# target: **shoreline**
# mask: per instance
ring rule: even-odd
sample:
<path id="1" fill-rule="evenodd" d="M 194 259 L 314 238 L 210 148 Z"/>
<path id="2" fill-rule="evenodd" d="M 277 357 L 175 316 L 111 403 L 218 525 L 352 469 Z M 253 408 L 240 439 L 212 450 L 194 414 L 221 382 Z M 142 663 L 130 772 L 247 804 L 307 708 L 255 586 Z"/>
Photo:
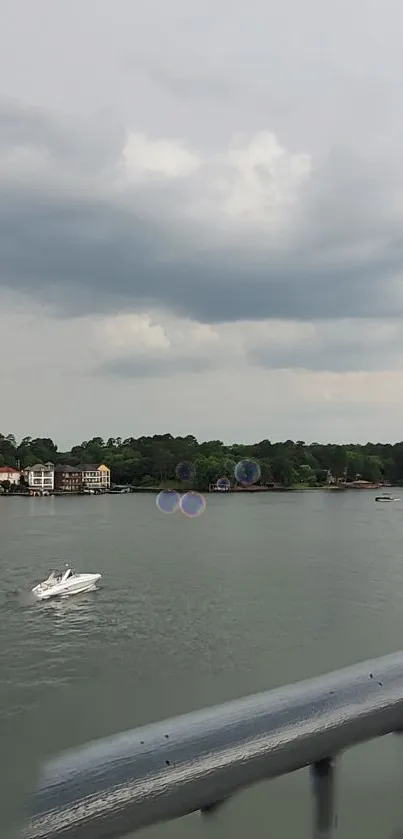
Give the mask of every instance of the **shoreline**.
<path id="1" fill-rule="evenodd" d="M 55 491 L 46 493 L 46 495 L 34 495 L 27 492 L 6 492 L 0 493 L 0 498 L 38 498 L 55 497 L 59 498 L 74 497 L 88 498 L 109 495 L 122 495 L 146 493 L 151 494 L 158 494 L 162 492 L 197 492 L 208 495 L 226 495 L 274 493 L 316 491 L 338 492 L 355 491 L 357 492 L 383 490 L 389 489 L 389 486 L 381 485 L 356 486 L 350 485 L 316 485 L 312 486 L 301 484 L 295 484 L 288 487 L 279 485 L 273 486 L 266 486 L 232 487 L 227 490 L 218 490 L 212 487 L 200 491 L 194 487 L 173 484 L 169 486 L 130 486 L 122 490 L 111 490 L 104 492 L 95 492 L 93 495 L 81 492 L 61 492 Z"/>

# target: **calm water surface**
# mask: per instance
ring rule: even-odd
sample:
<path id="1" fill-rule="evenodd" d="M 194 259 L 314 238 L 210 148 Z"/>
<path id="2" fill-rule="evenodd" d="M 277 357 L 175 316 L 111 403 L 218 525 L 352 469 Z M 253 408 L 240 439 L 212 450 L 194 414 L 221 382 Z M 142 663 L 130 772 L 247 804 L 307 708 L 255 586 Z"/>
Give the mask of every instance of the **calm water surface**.
<path id="1" fill-rule="evenodd" d="M 403 648 L 403 504 L 375 505 L 372 492 L 345 493 L 307 492 L 258 496 L 208 496 L 207 511 L 198 519 L 164 515 L 157 510 L 154 496 L 140 495 L 77 499 L 0 499 L 1 556 L 0 561 L 0 723 L 2 812 L 7 820 L 29 782 L 35 756 L 47 754 L 131 727 L 293 681 Z M 198 814 L 136 834 L 142 839 L 242 839 L 246 836 L 311 837 L 311 804 L 308 774 L 301 772 L 243 793 L 213 818 L 203 820 Z M 342 759 L 338 782 L 339 837 L 351 839 L 363 836 L 373 839 L 403 835 L 403 740 L 391 737 L 350 751 Z M 103 578 L 102 590 L 58 604 L 24 605 L 21 593 L 65 561 L 84 571 L 101 571 Z"/>

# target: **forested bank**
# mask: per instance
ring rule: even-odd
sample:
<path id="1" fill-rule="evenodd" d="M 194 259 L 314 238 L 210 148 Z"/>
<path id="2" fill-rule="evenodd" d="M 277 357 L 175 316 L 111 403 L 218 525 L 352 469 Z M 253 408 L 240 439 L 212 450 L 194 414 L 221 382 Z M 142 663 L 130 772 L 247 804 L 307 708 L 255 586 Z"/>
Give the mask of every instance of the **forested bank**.
<path id="1" fill-rule="evenodd" d="M 403 484 L 403 442 L 392 444 L 385 443 L 349 444 L 343 445 L 311 443 L 300 441 L 271 442 L 267 439 L 250 445 L 238 444 L 226 445 L 218 440 L 199 442 L 194 436 L 174 437 L 170 434 L 133 438 L 110 438 L 106 440 L 97 437 L 72 447 L 71 451 L 61 451 L 51 438 L 25 438 L 18 442 L 12 434 L 0 435 L 0 468 L 5 465 L 22 469 L 37 463 L 50 461 L 55 464 L 103 463 L 111 469 L 111 480 L 116 483 L 140 486 L 156 486 L 173 485 L 184 478 L 196 488 L 205 489 L 219 478 L 225 477 L 234 482 L 235 465 L 242 459 L 255 459 L 260 467 L 259 484 L 277 483 L 287 487 L 295 485 L 315 486 L 326 483 L 330 473 L 335 479 L 364 480 L 376 483 L 384 481 L 395 485 Z M 179 468 L 183 463 L 192 465 L 191 472 Z"/>

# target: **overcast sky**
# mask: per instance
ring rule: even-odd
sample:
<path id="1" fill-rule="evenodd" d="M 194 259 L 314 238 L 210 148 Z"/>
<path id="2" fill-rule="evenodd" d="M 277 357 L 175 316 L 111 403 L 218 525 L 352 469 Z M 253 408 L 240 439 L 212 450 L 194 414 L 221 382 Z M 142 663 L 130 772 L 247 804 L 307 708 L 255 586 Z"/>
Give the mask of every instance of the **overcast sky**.
<path id="1" fill-rule="evenodd" d="M 283 0 L 282 5 L 268 0 L 191 0 L 79 0 L 57 3 L 52 0 L 0 0 L 0 431 L 52 437 L 63 447 L 93 436 L 134 436 L 166 432 L 233 441 L 287 438 L 324 441 L 400 440 L 403 436 L 403 108 L 402 6 L 398 0 Z"/>

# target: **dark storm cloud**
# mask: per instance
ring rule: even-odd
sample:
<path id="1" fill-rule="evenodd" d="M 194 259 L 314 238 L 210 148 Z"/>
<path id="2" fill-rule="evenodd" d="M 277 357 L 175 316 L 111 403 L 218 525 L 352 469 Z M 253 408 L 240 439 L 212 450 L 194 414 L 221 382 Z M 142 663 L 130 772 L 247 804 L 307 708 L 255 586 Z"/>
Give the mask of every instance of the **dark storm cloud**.
<path id="1" fill-rule="evenodd" d="M 114 132 L 93 136 L 58 125 L 38 112 L 9 107 L 0 111 L 0 154 L 17 145 L 47 150 L 56 166 L 36 179 L 5 167 L 0 169 L 0 283 L 54 303 L 61 313 L 104 312 L 118 307 L 159 306 L 208 323 L 268 318 L 313 319 L 347 317 L 388 317 L 403 314 L 400 276 L 403 263 L 403 241 L 396 198 L 400 188 L 394 168 L 375 170 L 373 163 L 337 155 L 314 174 L 309 184 L 303 188 L 301 202 L 279 246 L 264 233 L 237 228 L 217 232 L 215 221 L 185 213 L 192 200 L 187 190 L 199 183 L 189 178 L 185 186 L 156 183 L 115 189 L 104 168 L 117 158 Z"/>

